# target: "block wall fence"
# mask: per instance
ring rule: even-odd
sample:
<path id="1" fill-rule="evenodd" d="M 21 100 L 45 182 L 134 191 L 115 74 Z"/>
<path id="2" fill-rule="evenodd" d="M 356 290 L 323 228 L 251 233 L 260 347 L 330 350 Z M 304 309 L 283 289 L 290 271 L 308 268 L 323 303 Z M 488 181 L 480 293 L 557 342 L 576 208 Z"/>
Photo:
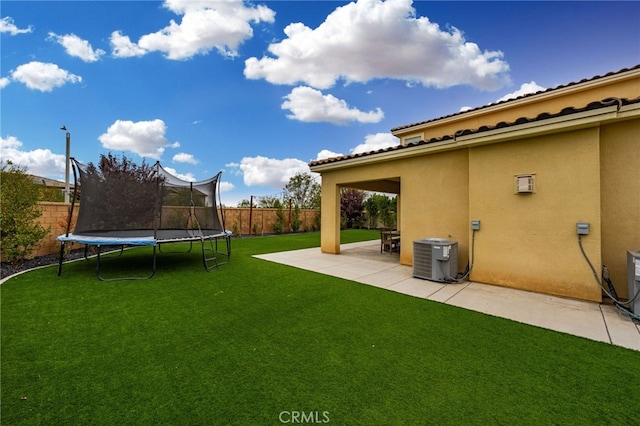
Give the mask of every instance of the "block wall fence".
<path id="1" fill-rule="evenodd" d="M 226 229 L 233 232 L 234 236 L 265 235 L 274 233 L 273 227 L 277 220 L 277 209 L 265 208 L 225 208 L 223 209 Z M 55 202 L 39 202 L 42 214 L 38 220 L 46 229 L 50 229 L 49 235 L 42 240 L 39 247 L 33 252 L 33 256 L 39 256 L 56 253 L 60 250 L 60 244 L 56 241 L 56 237 L 65 233 L 67 218 L 70 204 Z M 319 218 L 320 210 L 302 209 L 299 216 L 301 224 L 298 232 L 319 231 Z M 291 232 L 292 211 L 288 209 L 283 209 L 284 217 L 283 233 Z M 79 205 L 75 204 L 73 219 L 77 217 Z"/>

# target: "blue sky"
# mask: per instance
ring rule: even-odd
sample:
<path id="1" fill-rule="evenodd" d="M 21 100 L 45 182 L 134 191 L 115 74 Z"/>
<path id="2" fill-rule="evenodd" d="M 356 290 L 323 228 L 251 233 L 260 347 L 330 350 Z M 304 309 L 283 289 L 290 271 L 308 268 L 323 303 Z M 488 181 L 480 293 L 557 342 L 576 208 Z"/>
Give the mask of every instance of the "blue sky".
<path id="1" fill-rule="evenodd" d="M 64 176 L 65 125 L 71 134 L 73 156 L 84 162 L 97 162 L 101 153 L 125 154 L 136 162 L 157 160 L 186 179 L 201 180 L 223 171 L 222 203 L 232 206 L 252 195 L 277 195 L 295 172 L 308 172 L 308 161 L 335 155 L 373 150 L 399 143 L 390 133 L 391 128 L 455 113 L 464 108 L 482 106 L 510 96 L 553 87 L 640 64 L 640 2 L 413 1 L 408 0 L 308 1 L 169 0 L 163 1 L 2 1 L 0 5 L 0 76 L 2 161 L 11 160 L 28 168 L 30 173 L 63 180 Z"/>

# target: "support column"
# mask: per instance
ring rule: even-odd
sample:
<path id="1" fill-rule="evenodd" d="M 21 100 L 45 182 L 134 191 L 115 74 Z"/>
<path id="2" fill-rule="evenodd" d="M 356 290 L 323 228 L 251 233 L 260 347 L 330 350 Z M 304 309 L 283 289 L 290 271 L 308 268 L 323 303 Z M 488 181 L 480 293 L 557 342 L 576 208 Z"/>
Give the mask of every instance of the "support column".
<path id="1" fill-rule="evenodd" d="M 323 176 L 322 188 L 321 215 L 321 250 L 325 253 L 340 254 L 340 187 L 329 179 Z"/>

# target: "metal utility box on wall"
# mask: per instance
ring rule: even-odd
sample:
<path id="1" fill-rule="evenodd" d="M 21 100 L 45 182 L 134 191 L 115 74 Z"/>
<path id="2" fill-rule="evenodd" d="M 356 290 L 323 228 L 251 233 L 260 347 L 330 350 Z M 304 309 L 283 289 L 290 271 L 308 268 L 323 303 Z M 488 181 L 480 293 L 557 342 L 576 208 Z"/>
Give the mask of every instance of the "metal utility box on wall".
<path id="1" fill-rule="evenodd" d="M 450 282 L 457 277 L 457 242 L 451 240 L 438 238 L 425 238 L 413 242 L 413 277 L 440 282 Z"/>
<path id="2" fill-rule="evenodd" d="M 629 300 L 636 299 L 631 302 L 630 308 L 634 314 L 639 315 L 640 313 L 640 294 L 639 296 L 640 288 L 640 250 L 633 251 L 629 249 L 627 253 L 628 275 L 628 296 Z"/>

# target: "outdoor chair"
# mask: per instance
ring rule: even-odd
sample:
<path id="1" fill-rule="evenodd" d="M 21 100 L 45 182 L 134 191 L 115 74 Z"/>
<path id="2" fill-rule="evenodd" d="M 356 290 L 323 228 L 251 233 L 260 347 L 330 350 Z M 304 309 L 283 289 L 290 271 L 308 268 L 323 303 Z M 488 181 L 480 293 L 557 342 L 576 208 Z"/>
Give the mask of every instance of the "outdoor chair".
<path id="1" fill-rule="evenodd" d="M 400 251 L 400 235 L 398 231 L 387 229 L 380 229 L 381 242 L 381 246 L 380 253 L 387 252 L 391 254 Z"/>

